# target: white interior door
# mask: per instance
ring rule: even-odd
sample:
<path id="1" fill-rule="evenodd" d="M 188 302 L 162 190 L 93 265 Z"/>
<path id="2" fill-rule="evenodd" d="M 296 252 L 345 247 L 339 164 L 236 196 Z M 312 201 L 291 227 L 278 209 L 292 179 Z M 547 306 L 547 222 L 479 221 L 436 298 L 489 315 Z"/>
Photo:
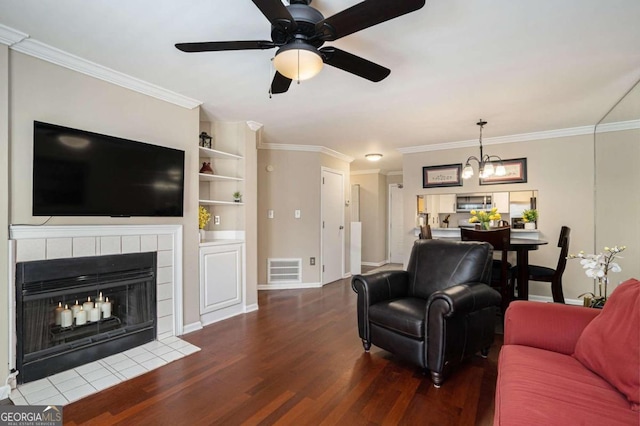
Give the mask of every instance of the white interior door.
<path id="1" fill-rule="evenodd" d="M 389 186 L 389 225 L 388 229 L 389 235 L 389 251 L 388 258 L 391 263 L 404 263 L 403 224 L 403 204 L 402 185 L 398 184 L 393 184 Z"/>
<path id="2" fill-rule="evenodd" d="M 322 214 L 321 220 L 322 250 L 322 285 L 338 280 L 343 277 L 344 261 L 344 175 L 340 172 L 322 168 L 322 187 L 321 192 Z"/>

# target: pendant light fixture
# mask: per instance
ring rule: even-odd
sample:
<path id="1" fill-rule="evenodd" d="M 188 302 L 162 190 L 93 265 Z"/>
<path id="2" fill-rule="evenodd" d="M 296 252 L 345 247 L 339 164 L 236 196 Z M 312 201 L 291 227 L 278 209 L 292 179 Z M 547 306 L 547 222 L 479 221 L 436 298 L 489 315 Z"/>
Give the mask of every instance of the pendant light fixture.
<path id="1" fill-rule="evenodd" d="M 480 148 L 480 159 L 475 156 L 470 156 L 467 160 L 463 169 L 461 176 L 464 179 L 470 179 L 474 174 L 473 168 L 471 166 L 470 162 L 474 161 L 478 163 L 480 178 L 486 178 L 492 176 L 506 176 L 506 169 L 502 163 L 502 159 L 498 156 L 485 154 L 483 153 L 482 138 L 482 128 L 488 123 L 481 119 L 477 124 L 480 128 L 479 142 Z"/>

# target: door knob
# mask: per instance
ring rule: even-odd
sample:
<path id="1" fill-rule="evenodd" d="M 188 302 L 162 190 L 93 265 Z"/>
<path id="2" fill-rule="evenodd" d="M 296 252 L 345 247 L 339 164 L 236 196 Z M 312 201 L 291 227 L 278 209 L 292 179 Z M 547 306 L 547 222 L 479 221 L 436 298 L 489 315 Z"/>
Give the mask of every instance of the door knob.
<path id="1" fill-rule="evenodd" d="M 341 230 L 344 229 L 344 226 L 340 225 L 342 226 L 339 226 L 340 231 Z"/>

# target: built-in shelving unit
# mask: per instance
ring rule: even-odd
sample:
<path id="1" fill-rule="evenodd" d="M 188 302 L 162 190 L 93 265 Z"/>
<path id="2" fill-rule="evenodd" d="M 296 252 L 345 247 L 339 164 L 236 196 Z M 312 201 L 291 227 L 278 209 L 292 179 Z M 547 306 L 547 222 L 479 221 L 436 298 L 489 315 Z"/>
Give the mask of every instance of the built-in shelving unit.
<path id="1" fill-rule="evenodd" d="M 222 161 L 228 162 L 229 160 L 237 162 L 243 160 L 243 156 L 228 152 L 204 147 L 199 147 L 199 155 L 200 159 L 209 159 L 215 174 L 201 173 L 198 174 L 200 182 L 209 183 L 214 186 L 217 183 L 238 183 L 238 186 L 233 187 L 233 191 L 229 189 L 229 194 L 221 195 L 221 189 L 217 190 L 212 186 L 204 187 L 207 189 L 201 191 L 199 204 L 206 206 L 242 206 L 243 203 L 224 198 L 230 197 L 232 192 L 236 190 L 240 191 L 243 178 L 227 171 L 231 170 L 238 174 L 240 167 L 224 167 Z M 226 171 L 222 173 L 217 172 L 221 168 Z"/>

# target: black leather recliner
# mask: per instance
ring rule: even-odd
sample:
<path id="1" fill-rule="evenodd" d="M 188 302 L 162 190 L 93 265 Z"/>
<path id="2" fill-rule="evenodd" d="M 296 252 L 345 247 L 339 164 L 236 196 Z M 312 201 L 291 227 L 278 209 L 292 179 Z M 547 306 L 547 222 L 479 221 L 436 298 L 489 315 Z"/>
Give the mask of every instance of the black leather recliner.
<path id="1" fill-rule="evenodd" d="M 497 311 L 501 301 L 501 295 L 490 287 L 493 249 L 490 244 L 482 242 L 461 242 L 422 239 L 414 243 L 407 271 L 385 271 L 368 275 L 355 275 L 352 280 L 352 288 L 357 294 L 358 331 L 367 352 L 373 344 L 390 352 L 431 372 L 432 379 L 436 387 L 440 387 L 444 379 L 445 369 L 459 361 L 480 351 L 485 358 L 493 341 Z"/>

